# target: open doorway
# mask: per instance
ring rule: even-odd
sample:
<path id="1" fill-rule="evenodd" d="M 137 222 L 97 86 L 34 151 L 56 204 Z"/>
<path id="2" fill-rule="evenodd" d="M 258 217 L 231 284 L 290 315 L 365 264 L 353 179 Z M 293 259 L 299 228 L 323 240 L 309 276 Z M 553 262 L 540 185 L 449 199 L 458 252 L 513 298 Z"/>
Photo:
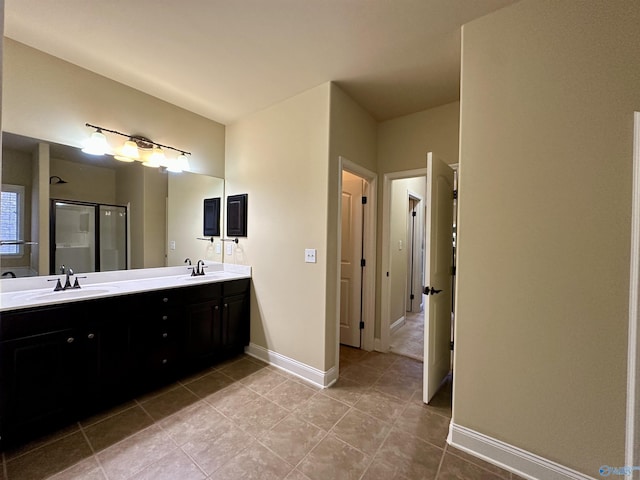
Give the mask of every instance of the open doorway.
<path id="1" fill-rule="evenodd" d="M 390 260 L 389 277 L 391 285 L 390 294 L 391 316 L 390 351 L 405 356 L 419 360 L 423 360 L 424 340 L 424 324 L 422 287 L 424 283 L 424 225 L 425 211 L 424 200 L 426 185 L 426 176 L 419 176 L 391 180 L 390 230 L 390 247 L 389 256 Z"/>
<path id="2" fill-rule="evenodd" d="M 381 310 L 380 335 L 377 350 L 384 352 L 397 350 L 395 338 L 391 349 L 393 332 L 397 328 L 406 326 L 415 314 L 416 324 L 424 334 L 412 336 L 416 347 L 414 354 L 406 355 L 415 358 L 422 357 L 424 365 L 423 391 L 425 404 L 429 402 L 438 390 L 451 376 L 451 344 L 452 302 L 454 285 L 452 278 L 455 272 L 453 267 L 454 185 L 454 168 L 436 159 L 430 152 L 427 156 L 427 168 L 386 174 L 383 187 L 382 267 L 381 286 Z M 425 229 L 424 268 L 422 287 L 422 313 L 408 312 L 405 294 L 409 277 L 402 267 L 407 268 L 407 253 L 404 254 L 404 263 L 395 259 L 408 244 L 397 236 L 403 227 L 407 232 L 406 212 L 409 208 L 409 191 L 404 183 L 418 177 L 424 188 Z M 394 201 L 400 197 L 407 207 L 398 215 L 392 215 Z M 401 226 L 397 226 L 397 222 L 403 222 Z M 419 352 L 422 345 L 422 356 Z M 402 297 L 397 293 L 400 289 Z"/>
<path id="3" fill-rule="evenodd" d="M 365 192 L 366 182 L 363 178 L 343 169 L 342 176 L 341 230 L 340 298 L 340 344 L 357 348 L 361 347 L 361 339 L 364 323 L 362 318 L 363 296 L 364 254 L 364 211 L 366 207 L 366 197 Z"/>
<path id="4" fill-rule="evenodd" d="M 339 206 L 340 218 L 338 231 L 339 259 L 338 305 L 336 365 L 339 365 L 341 344 L 370 351 L 374 348 L 376 244 L 376 206 L 377 178 L 376 174 L 340 156 Z"/>

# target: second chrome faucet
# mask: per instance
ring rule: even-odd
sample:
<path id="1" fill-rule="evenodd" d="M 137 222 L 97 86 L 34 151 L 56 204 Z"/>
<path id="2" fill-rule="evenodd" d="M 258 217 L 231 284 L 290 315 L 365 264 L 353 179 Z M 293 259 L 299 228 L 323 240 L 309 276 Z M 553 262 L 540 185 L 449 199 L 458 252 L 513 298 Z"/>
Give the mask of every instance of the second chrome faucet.
<path id="1" fill-rule="evenodd" d="M 201 276 L 205 275 L 204 268 L 207 268 L 207 266 L 203 260 L 198 260 L 198 261 L 195 268 L 191 266 L 187 268 L 191 270 L 191 276 Z M 188 257 L 186 260 L 185 258 L 185 263 L 188 263 L 188 265 L 191 265 L 191 261 Z"/>

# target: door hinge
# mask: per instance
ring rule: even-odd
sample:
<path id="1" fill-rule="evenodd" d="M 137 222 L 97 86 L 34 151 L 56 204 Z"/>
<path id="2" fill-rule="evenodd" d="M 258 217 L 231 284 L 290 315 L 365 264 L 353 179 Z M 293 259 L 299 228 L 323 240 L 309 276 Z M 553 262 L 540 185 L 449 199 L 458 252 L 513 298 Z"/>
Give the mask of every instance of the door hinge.
<path id="1" fill-rule="evenodd" d="M 410 300 L 414 300 L 415 298 L 414 294 L 410 294 Z"/>
<path id="2" fill-rule="evenodd" d="M 386 277 L 389 277 L 389 273 L 388 270 L 386 273 Z"/>
<path id="3" fill-rule="evenodd" d="M 364 329 L 365 326 L 364 321 L 360 321 L 359 326 L 360 329 Z"/>
<path id="4" fill-rule="evenodd" d="M 454 341 L 450 341 L 450 350 L 453 351 L 454 349 Z"/>
<path id="5" fill-rule="evenodd" d="M 365 259 L 361 259 L 361 264 L 360 262 L 361 267 L 365 267 L 366 265 L 366 261 Z"/>
<path id="6" fill-rule="evenodd" d="M 451 275 L 454 276 L 456 275 L 456 266 L 452 266 L 451 269 Z"/>
<path id="7" fill-rule="evenodd" d="M 412 216 L 415 217 L 416 217 L 416 211 L 412 211 Z"/>
<path id="8" fill-rule="evenodd" d="M 453 199 L 456 200 L 457 200 L 458 196 L 458 190 L 456 189 L 454 190 L 453 191 Z"/>
<path id="9" fill-rule="evenodd" d="M 363 205 L 367 204 L 367 198 L 366 196 L 362 196 L 362 203 Z"/>

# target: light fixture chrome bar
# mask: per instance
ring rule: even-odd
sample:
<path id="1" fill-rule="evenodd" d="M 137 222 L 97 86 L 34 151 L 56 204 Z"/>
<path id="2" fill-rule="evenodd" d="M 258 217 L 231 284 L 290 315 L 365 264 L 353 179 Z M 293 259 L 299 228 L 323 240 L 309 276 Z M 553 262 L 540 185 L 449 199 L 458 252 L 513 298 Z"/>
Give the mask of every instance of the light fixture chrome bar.
<path id="1" fill-rule="evenodd" d="M 155 142 L 151 140 L 134 135 L 127 134 L 120 132 L 116 130 L 109 129 L 88 123 L 86 123 L 86 126 L 97 130 L 111 133 L 131 139 L 135 140 L 138 139 L 142 140 L 150 145 L 169 149 L 180 153 L 186 155 L 191 155 L 191 153 L 187 151 L 166 145 Z"/>

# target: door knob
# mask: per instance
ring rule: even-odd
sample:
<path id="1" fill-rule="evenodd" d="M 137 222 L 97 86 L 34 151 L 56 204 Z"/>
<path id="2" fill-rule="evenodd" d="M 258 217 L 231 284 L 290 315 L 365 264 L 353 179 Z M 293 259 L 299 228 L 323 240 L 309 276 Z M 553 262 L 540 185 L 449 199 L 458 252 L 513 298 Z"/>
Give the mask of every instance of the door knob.
<path id="1" fill-rule="evenodd" d="M 435 289 L 432 287 L 427 287 L 429 286 L 425 287 L 423 293 L 426 295 L 434 295 L 439 293 L 443 291 L 441 290 Z"/>

